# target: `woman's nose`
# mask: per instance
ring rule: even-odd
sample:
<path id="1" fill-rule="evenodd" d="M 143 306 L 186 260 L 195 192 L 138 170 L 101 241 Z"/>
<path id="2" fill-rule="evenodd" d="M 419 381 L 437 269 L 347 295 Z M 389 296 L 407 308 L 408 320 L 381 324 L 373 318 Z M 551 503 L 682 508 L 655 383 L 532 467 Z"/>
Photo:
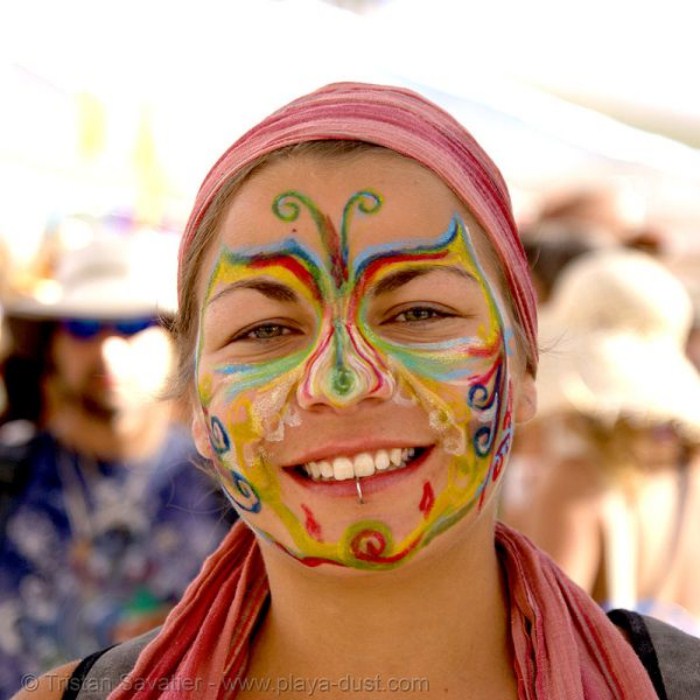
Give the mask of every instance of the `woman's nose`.
<path id="1" fill-rule="evenodd" d="M 297 388 L 297 401 L 301 407 L 308 410 L 316 407 L 329 406 L 333 408 L 346 408 L 355 405 L 365 399 L 387 400 L 393 396 L 396 384 L 392 373 L 383 358 L 362 336 L 356 327 L 345 322 L 335 320 L 322 338 L 318 349 L 308 361 L 302 380 Z"/>

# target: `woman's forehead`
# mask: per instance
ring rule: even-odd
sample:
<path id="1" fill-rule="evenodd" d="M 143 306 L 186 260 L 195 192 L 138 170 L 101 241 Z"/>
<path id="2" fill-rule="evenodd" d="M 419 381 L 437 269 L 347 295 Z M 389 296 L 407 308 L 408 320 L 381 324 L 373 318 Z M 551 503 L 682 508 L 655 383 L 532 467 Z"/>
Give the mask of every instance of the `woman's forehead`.
<path id="1" fill-rule="evenodd" d="M 268 164 L 252 175 L 240 188 L 227 209 L 219 231 L 219 244 L 235 251 L 269 245 L 292 236 L 315 251 L 322 246 L 318 216 L 314 218 L 313 210 L 336 231 L 345 231 L 351 257 L 370 247 L 394 243 L 399 248 L 414 241 L 438 236 L 446 231 L 455 215 L 464 221 L 477 251 L 487 249 L 488 245 L 478 224 L 452 191 L 432 172 L 417 162 L 389 151 L 374 150 L 364 152 L 329 156 L 310 154 L 292 156 Z M 364 193 L 379 204 L 368 214 L 352 203 L 354 198 Z M 282 200 L 300 207 L 298 216 L 291 220 L 280 216 Z"/>

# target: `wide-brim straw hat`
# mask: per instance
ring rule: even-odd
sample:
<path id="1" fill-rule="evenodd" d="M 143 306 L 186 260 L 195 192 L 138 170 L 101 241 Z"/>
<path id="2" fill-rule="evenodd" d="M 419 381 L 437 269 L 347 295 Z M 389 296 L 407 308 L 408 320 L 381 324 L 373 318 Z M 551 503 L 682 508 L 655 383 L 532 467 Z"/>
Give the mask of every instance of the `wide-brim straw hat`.
<path id="1" fill-rule="evenodd" d="M 55 277 L 32 294 L 10 296 L 4 301 L 7 316 L 40 320 L 79 318 L 93 318 L 105 320 L 157 316 L 171 317 L 176 312 L 177 304 L 176 286 L 177 241 L 165 234 L 150 233 L 126 235 L 97 235 L 84 247 L 62 251 L 57 262 Z"/>
<path id="2" fill-rule="evenodd" d="M 660 262 L 641 252 L 622 249 L 598 251 L 587 255 L 567 266 L 557 284 L 553 296 L 541 313 L 540 338 L 542 357 L 538 374 L 539 414 L 545 417 L 555 412 L 573 410 L 611 425 L 623 417 L 634 424 L 650 426 L 671 423 L 692 439 L 700 439 L 700 375 L 685 353 L 686 343 L 693 320 L 692 300 L 683 284 Z"/>

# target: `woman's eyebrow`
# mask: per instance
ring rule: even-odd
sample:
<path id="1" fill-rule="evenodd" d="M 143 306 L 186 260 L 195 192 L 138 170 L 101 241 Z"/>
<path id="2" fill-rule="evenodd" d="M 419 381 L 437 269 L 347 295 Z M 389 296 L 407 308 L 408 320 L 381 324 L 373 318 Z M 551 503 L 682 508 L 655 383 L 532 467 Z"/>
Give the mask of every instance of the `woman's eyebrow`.
<path id="1" fill-rule="evenodd" d="M 474 282 L 477 279 L 465 269 L 459 266 L 449 265 L 422 265 L 392 272 L 388 274 L 375 285 L 370 294 L 375 297 L 392 292 L 413 280 L 431 273 L 443 271 Z"/>
<path id="2" fill-rule="evenodd" d="M 270 299 L 277 301 L 290 302 L 295 302 L 299 301 L 298 295 L 286 285 L 267 279 L 248 279 L 246 280 L 240 280 L 226 285 L 217 291 L 208 301 L 206 305 L 210 305 L 225 296 L 239 289 L 250 289 L 259 292 Z"/>

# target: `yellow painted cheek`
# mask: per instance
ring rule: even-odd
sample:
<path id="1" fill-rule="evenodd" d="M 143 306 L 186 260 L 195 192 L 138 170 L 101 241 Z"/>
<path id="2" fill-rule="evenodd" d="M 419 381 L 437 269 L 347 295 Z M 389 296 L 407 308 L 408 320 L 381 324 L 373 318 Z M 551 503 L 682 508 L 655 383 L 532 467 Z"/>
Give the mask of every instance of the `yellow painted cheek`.
<path id="1" fill-rule="evenodd" d="M 197 390 L 200 402 L 203 407 L 208 407 L 211 402 L 213 394 L 213 378 L 211 374 L 207 372 L 201 372 L 198 379 Z"/>

